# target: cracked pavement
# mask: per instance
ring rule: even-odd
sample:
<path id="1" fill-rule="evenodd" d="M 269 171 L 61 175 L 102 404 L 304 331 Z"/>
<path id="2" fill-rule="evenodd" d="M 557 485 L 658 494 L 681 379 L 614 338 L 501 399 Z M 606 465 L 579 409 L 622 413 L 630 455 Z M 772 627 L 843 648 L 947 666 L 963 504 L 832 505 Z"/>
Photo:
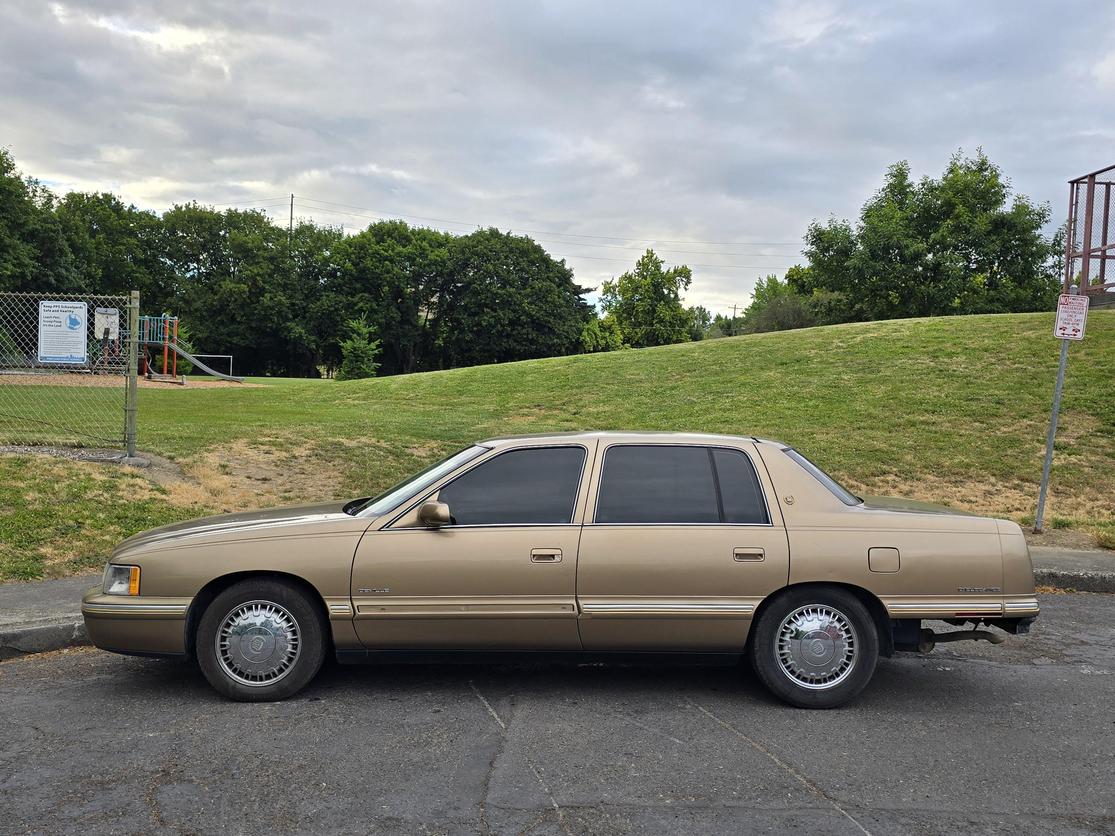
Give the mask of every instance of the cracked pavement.
<path id="1" fill-rule="evenodd" d="M 200 833 L 497 833 L 574 834 L 773 832 L 807 829 L 815 833 L 1110 833 L 1115 829 L 1115 623 L 1115 596 L 1078 594 L 1042 596 L 1043 613 L 1033 634 L 993 647 L 981 642 L 945 645 L 926 657 L 906 653 L 881 662 L 874 682 L 854 704 L 829 713 L 794 710 L 772 700 L 748 672 L 732 668 L 515 665 L 327 666 L 313 686 L 283 704 L 235 704 L 218 698 L 193 666 L 78 649 L 0 662 L 0 833 Z"/>

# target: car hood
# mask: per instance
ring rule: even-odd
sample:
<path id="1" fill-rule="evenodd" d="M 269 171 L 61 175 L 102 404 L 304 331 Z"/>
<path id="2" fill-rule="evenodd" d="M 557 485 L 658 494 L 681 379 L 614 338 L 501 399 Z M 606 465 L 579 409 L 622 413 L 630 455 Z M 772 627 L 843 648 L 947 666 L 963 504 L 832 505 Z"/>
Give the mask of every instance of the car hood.
<path id="1" fill-rule="evenodd" d="M 351 521 L 355 519 L 343 511 L 345 503 L 336 501 L 326 503 L 232 513 L 206 517 L 159 527 L 139 533 L 123 541 L 113 553 L 113 559 L 138 551 L 159 548 L 191 540 L 221 541 L 233 538 L 266 536 L 284 529 L 342 520 Z"/>
<path id="2" fill-rule="evenodd" d="M 923 513 L 970 517 L 975 515 L 966 511 L 947 506 L 903 498 L 868 496 L 864 498 L 863 507 L 868 510 Z"/>

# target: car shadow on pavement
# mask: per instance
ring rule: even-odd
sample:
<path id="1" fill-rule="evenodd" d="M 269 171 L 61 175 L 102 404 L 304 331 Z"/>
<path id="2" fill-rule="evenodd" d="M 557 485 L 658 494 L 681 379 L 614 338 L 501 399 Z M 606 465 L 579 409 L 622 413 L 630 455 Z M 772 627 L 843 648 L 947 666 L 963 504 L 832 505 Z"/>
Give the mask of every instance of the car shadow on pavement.
<path id="1" fill-rule="evenodd" d="M 538 662 L 504 663 L 439 663 L 343 665 L 329 659 L 311 685 L 287 701 L 294 702 L 339 699 L 350 702 L 365 699 L 404 701 L 421 696 L 454 696 L 478 683 L 495 694 L 538 695 L 553 699 L 635 700 L 663 694 L 721 696 L 759 706 L 783 705 L 768 692 L 746 664 L 731 666 L 704 666 L 700 665 Z M 987 673 L 982 660 L 902 654 L 880 661 L 872 684 L 849 706 L 861 709 L 885 705 L 889 711 L 912 708 L 940 698 L 955 706 L 987 698 Z M 120 700 L 169 698 L 213 703 L 227 702 L 210 688 L 197 665 L 186 661 L 104 655 L 115 664 L 100 681 Z"/>
<path id="2" fill-rule="evenodd" d="M 571 697 L 590 694 L 612 698 L 631 698 L 665 691 L 723 693 L 764 704 L 777 704 L 745 664 L 730 666 L 548 662 L 485 663 L 481 662 L 343 665 L 329 659 L 313 681 L 290 701 L 328 699 L 331 695 L 359 693 L 382 699 L 404 699 L 415 693 L 454 692 L 469 688 L 471 682 L 481 682 L 498 692 L 512 690 L 523 696 L 535 691 L 554 697 Z M 105 681 L 122 697 L 128 694 L 150 699 L 165 691 L 181 698 L 226 702 L 211 689 L 196 664 L 181 660 L 132 657 L 107 657 L 126 663 Z"/>

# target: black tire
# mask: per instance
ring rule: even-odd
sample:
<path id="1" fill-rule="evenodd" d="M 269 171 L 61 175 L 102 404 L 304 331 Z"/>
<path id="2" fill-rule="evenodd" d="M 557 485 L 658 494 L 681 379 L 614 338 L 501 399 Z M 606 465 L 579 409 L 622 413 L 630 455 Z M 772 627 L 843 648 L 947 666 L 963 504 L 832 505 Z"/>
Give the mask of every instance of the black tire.
<path id="1" fill-rule="evenodd" d="M 835 587 L 811 586 L 789 590 L 779 595 L 765 607 L 754 630 L 747 650 L 752 666 L 761 681 L 775 696 L 792 705 L 803 708 L 826 709 L 843 705 L 858 695 L 872 679 L 879 656 L 879 638 L 874 621 L 861 601 L 848 591 Z M 800 632 L 815 625 L 824 625 L 837 632 L 839 641 L 818 629 L 816 642 L 810 643 L 809 634 Z M 781 638 L 785 624 L 785 639 Z"/>
<path id="2" fill-rule="evenodd" d="M 307 594 L 293 585 L 277 580 L 259 578 L 237 583 L 218 595 L 202 615 L 197 631 L 196 654 L 199 666 L 212 687 L 224 696 L 237 701 L 278 701 L 297 693 L 311 681 L 322 665 L 327 647 L 327 624 L 318 606 Z M 228 639 L 218 646 L 218 635 L 230 617 Z"/>

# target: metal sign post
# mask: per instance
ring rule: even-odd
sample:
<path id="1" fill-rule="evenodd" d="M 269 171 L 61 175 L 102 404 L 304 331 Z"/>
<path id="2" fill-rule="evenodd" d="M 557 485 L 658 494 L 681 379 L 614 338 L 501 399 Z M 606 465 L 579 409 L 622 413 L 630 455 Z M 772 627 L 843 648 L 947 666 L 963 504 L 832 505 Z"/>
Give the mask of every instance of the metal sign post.
<path id="1" fill-rule="evenodd" d="M 1084 338 L 1089 300 L 1087 296 L 1078 296 L 1078 287 L 1072 284 L 1068 294 L 1060 294 L 1053 335 L 1062 341 L 1049 429 L 1047 436 L 1046 450 L 1038 502 L 1033 533 L 1042 533 L 1044 511 L 1047 495 L 1054 449 L 1054 442 L 1058 421 L 1070 341 L 1078 341 Z"/>
<path id="2" fill-rule="evenodd" d="M 128 306 L 128 333 L 125 412 L 125 436 L 126 452 L 129 463 L 136 463 L 137 407 L 138 336 L 139 312 L 139 291 L 131 291 Z"/>

